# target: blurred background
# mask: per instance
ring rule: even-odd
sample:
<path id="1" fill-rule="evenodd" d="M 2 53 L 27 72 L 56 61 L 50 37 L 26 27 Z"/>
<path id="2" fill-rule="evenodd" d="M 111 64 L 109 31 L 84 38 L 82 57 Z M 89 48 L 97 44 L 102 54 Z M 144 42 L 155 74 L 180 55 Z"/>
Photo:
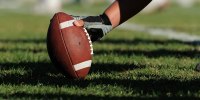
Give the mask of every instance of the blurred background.
<path id="1" fill-rule="evenodd" d="M 63 10 L 67 5 L 71 5 L 78 4 L 82 6 L 86 6 L 89 7 L 94 5 L 105 4 L 109 4 L 113 2 L 114 0 L 78 0 L 42 0 L 0 0 L 0 9 L 5 9 L 20 10 L 29 10 L 33 11 L 37 13 L 55 13 L 55 12 Z M 146 8 L 145 12 L 149 12 L 148 13 L 156 10 L 160 10 L 167 7 L 167 6 L 175 4 L 178 6 L 186 8 L 189 8 L 193 6 L 198 4 L 200 1 L 198 0 L 153 0 L 151 4 L 150 6 L 149 4 L 148 11 Z"/>
<path id="2" fill-rule="evenodd" d="M 168 28 L 173 29 L 179 31 L 187 32 L 193 34 L 200 34 L 199 29 L 200 29 L 198 24 L 197 21 L 199 18 L 199 12 L 200 6 L 199 8 L 200 1 L 198 0 L 153 0 L 153 2 L 147 7 L 137 16 L 128 22 L 141 24 L 146 26 L 164 28 Z M 0 0 L 0 8 L 1 14 L 6 16 L 2 16 L 3 20 L 7 17 L 5 14 L 7 14 L 12 20 L 17 16 L 23 13 L 25 15 L 20 17 L 27 17 L 27 15 L 30 15 L 43 17 L 47 17 L 46 20 L 41 21 L 41 23 L 46 24 L 46 26 L 41 29 L 46 30 L 47 24 L 47 20 L 56 12 L 61 11 L 74 15 L 94 15 L 101 14 L 105 9 L 107 7 L 115 0 Z M 6 28 L 4 29 L 1 28 L 1 34 L 3 30 L 7 31 Z M 1 26 L 4 26 L 5 23 L 0 23 Z M 25 26 L 20 28 L 26 28 L 27 24 Z M 27 18 L 22 18 L 23 21 Z M 9 16 L 10 14 L 13 16 Z M 13 23 L 16 24 L 17 27 L 17 23 Z M 21 20 L 20 18 L 18 21 Z"/>
<path id="3" fill-rule="evenodd" d="M 5 40 L 9 38 L 28 39 L 27 37 L 38 40 L 37 39 L 45 41 L 47 31 L 50 20 L 54 13 L 61 11 L 65 12 L 72 15 L 98 15 L 102 13 L 114 0 L 0 0 L 0 18 L 1 16 L 0 23 L 0 38 Z M 119 29 L 135 32 L 142 32 L 154 36 L 160 36 L 165 38 L 179 40 L 179 41 L 199 43 L 200 37 L 200 24 L 199 26 L 200 18 L 200 1 L 198 0 L 153 0 L 143 11 L 118 28 Z M 114 34 L 114 31 L 110 32 Z"/>
<path id="4" fill-rule="evenodd" d="M 98 4 L 98 5 L 103 3 L 104 4 L 108 4 L 113 2 L 115 0 L 96 0 L 98 1 L 90 0 L 52 0 L 54 1 L 50 0 L 0 0 L 0 8 L 3 9 L 21 10 L 23 9 L 30 10 L 37 12 L 50 13 L 54 13 L 58 11 L 63 10 L 66 5 L 71 4 L 69 5 L 79 4 L 83 6 L 84 5 L 89 7 L 90 6 Z M 185 8 L 189 8 L 193 6 L 198 4 L 200 1 L 198 0 L 153 0 L 151 4 L 146 8 L 150 8 L 146 11 L 154 11 L 152 10 L 167 8 L 165 7 L 173 4 L 177 4 L 175 5 L 180 6 Z"/>

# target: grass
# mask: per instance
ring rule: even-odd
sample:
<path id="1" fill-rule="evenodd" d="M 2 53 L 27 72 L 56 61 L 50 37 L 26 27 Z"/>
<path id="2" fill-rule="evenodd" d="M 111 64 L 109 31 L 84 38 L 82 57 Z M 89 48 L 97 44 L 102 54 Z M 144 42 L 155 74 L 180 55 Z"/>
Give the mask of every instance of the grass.
<path id="1" fill-rule="evenodd" d="M 195 71 L 195 65 L 199 62 L 200 54 L 200 45 L 190 42 L 183 42 L 176 40 L 172 40 L 162 37 L 151 36 L 145 33 L 122 30 L 115 30 L 110 33 L 101 41 L 94 44 L 94 53 L 92 67 L 89 74 L 85 80 L 71 80 L 60 74 L 52 64 L 48 56 L 46 48 L 46 33 L 50 17 L 10 12 L 8 11 L 1 11 L 0 16 L 2 17 L 0 27 L 0 94 L 0 98 L 5 99 L 155 99 L 164 98 L 178 99 L 182 98 L 187 99 L 198 99 L 200 96 L 200 90 L 199 86 L 200 82 L 200 73 Z M 143 23 L 153 24 L 153 18 L 140 23 Z M 170 25 L 174 26 L 174 22 L 167 22 L 166 26 Z M 139 22 L 142 18 L 137 17 L 135 21 Z M 165 16 L 161 14 L 162 15 L 155 15 L 158 17 Z M 198 24 L 198 21 L 190 23 Z M 160 19 L 159 20 L 164 21 L 164 19 Z M 195 33 L 199 32 L 197 29 Z M 173 20 L 177 19 L 176 16 Z"/>
<path id="2" fill-rule="evenodd" d="M 199 21 L 200 13 L 198 12 L 197 12 L 200 8 L 200 6 L 198 5 L 195 6 L 191 8 L 184 8 L 176 6 L 173 6 L 168 9 L 167 8 L 164 12 L 160 12 L 156 14 L 142 15 L 141 14 L 138 16 L 134 17 L 131 21 L 136 23 L 143 24 L 150 27 L 168 28 L 170 28 L 174 30 L 179 31 L 186 32 L 198 35 L 200 35 L 200 26 L 195 22 Z"/>

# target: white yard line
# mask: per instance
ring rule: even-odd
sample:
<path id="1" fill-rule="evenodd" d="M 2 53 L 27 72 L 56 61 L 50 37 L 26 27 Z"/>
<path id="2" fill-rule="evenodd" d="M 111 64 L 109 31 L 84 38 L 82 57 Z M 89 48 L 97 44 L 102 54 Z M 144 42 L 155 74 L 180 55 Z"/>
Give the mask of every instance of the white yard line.
<path id="1" fill-rule="evenodd" d="M 189 42 L 200 41 L 200 36 L 195 35 L 191 35 L 191 33 L 182 32 L 178 32 L 171 29 L 154 28 L 151 28 L 136 24 L 124 23 L 126 24 L 124 24 L 118 27 L 121 29 L 129 30 L 132 31 L 136 31 L 148 33 L 148 34 L 158 36 L 162 36 L 166 37 L 170 39 L 174 39 L 186 42 Z"/>

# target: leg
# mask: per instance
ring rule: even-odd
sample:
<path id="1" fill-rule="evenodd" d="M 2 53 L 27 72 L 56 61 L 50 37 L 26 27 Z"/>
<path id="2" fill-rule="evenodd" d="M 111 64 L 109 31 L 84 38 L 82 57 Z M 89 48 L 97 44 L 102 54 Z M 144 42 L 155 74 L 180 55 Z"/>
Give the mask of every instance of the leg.
<path id="1" fill-rule="evenodd" d="M 139 12 L 151 2 L 151 0 L 117 0 L 111 4 L 104 12 L 102 15 L 98 16 L 90 16 L 86 17 L 81 20 L 78 20 L 74 22 L 75 25 L 80 27 L 83 26 L 87 29 L 89 34 L 91 35 L 91 39 L 94 41 L 95 41 L 101 38 L 109 32 L 114 28 L 123 23 L 135 15 Z M 95 37 L 94 39 L 92 38 Z"/>
<path id="2" fill-rule="evenodd" d="M 112 24 L 113 28 L 117 27 L 119 25 L 135 15 L 139 12 L 151 2 L 151 0 L 117 0 L 107 8 L 104 13 L 109 17 L 110 21 Z M 84 22 L 81 20 L 76 22 L 75 21 L 75 25 L 79 26 L 83 26 Z"/>
<path id="3" fill-rule="evenodd" d="M 113 28 L 116 27 L 122 23 L 126 21 L 130 18 L 137 14 L 139 12 L 151 2 L 151 0 L 116 0 L 114 3 L 105 10 L 105 13 L 109 18 L 112 24 Z"/>

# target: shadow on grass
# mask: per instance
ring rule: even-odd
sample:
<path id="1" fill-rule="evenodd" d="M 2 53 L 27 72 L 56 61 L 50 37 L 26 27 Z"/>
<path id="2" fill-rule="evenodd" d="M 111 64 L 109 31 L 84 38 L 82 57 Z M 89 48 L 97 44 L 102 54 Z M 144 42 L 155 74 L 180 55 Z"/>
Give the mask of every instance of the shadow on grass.
<path id="1" fill-rule="evenodd" d="M 37 47 L 37 44 L 43 43 L 46 44 L 46 40 L 44 39 L 32 39 L 28 38 L 26 39 L 0 39 L 0 43 L 4 43 L 1 45 L 5 45 L 6 46 L 1 48 L 0 47 L 0 52 L 29 52 L 36 53 L 43 52 L 47 52 L 47 49 L 45 48 L 32 47 L 34 46 L 31 47 L 32 43 L 33 44 L 36 44 Z M 10 48 L 6 47 L 7 44 L 5 43 L 12 43 L 14 46 L 16 43 L 20 43 L 21 46 L 17 46 L 13 48 Z M 28 48 L 24 48 L 23 45 L 25 43 L 30 43 L 30 47 Z"/>
<path id="2" fill-rule="evenodd" d="M 27 38 L 25 39 L 0 39 L 0 43 L 35 43 L 36 44 L 40 43 L 44 43 L 47 41 L 45 39 L 41 39 L 35 38 L 37 39 L 31 38 Z"/>
<path id="3" fill-rule="evenodd" d="M 200 58 L 200 51 L 198 50 L 185 50 L 181 51 L 177 50 L 159 49 L 155 50 L 130 50 L 126 49 L 128 50 L 110 50 L 112 51 L 105 50 L 101 50 L 95 51 L 95 54 L 108 54 L 108 55 L 112 53 L 120 55 L 125 55 L 129 56 L 136 55 L 140 55 L 145 56 L 150 58 L 165 57 L 171 57 L 180 58 L 184 57 L 195 58 Z"/>
<path id="4" fill-rule="evenodd" d="M 47 49 L 45 48 L 16 48 L 12 49 L 6 48 L 0 48 L 0 52 L 12 52 L 10 53 L 19 52 L 30 52 L 35 53 L 46 52 L 47 54 Z"/>
<path id="5" fill-rule="evenodd" d="M 200 40 L 198 41 L 189 42 L 185 42 L 177 40 L 164 40 L 150 39 L 146 39 L 136 38 L 131 40 L 123 39 L 107 39 L 100 41 L 97 42 L 100 43 L 104 43 L 119 44 L 129 44 L 133 45 L 142 44 L 150 44 L 161 45 L 176 44 L 180 44 L 189 45 L 196 46 L 200 45 Z"/>
<path id="6" fill-rule="evenodd" d="M 175 44 L 181 44 L 192 45 L 197 46 L 195 45 L 200 45 L 200 41 L 186 42 L 181 41 L 177 40 L 159 40 L 153 39 L 149 40 L 145 39 L 136 38 L 132 40 L 122 39 L 107 39 L 99 41 L 97 42 L 100 43 L 105 43 L 120 44 L 130 44 L 135 45 L 140 43 L 141 44 L 151 44 L 160 45 Z M 0 39 L 0 43 L 37 43 L 35 44 L 42 43 L 46 43 L 46 39 L 44 39 L 40 38 L 42 39 L 35 38 L 37 39 L 32 38 L 29 38 L 25 39 Z"/>
<path id="7" fill-rule="evenodd" d="M 65 94 L 59 93 L 61 94 L 50 94 L 52 93 L 44 94 L 36 94 L 20 93 L 16 93 L 14 94 L 13 94 L 9 96 L 5 96 L 4 94 L 0 94 L 0 96 L 7 99 L 11 98 L 12 100 L 12 98 L 16 99 L 22 97 L 26 99 L 28 98 L 31 99 L 59 99 L 80 100 L 180 100 L 178 99 L 185 100 L 199 100 L 199 98 L 195 97 L 128 97 L 126 96 L 122 97 L 124 96 L 119 97 L 115 96 L 109 97 L 111 96 L 102 96 L 86 95 L 88 96 L 82 95 L 77 95 Z"/>
<path id="8" fill-rule="evenodd" d="M 128 49 L 122 50 L 110 50 L 112 51 L 106 50 L 97 50 L 93 52 L 96 54 L 108 54 L 112 53 L 120 55 L 126 55 L 130 56 L 135 55 L 139 55 L 146 56 L 151 58 L 164 57 L 173 57 L 180 58 L 185 57 L 196 58 L 200 58 L 200 51 L 198 50 L 180 50 L 174 50 L 163 48 L 159 48 L 155 50 L 132 50 Z M 102 43 L 109 44 L 107 43 L 116 44 L 127 44 L 131 46 L 132 44 L 132 46 L 140 44 L 140 45 L 145 44 L 165 45 L 173 44 L 177 44 L 190 45 L 195 47 L 200 45 L 200 41 L 186 42 L 181 41 L 177 40 L 152 40 L 136 38 L 136 39 L 131 40 L 119 39 L 113 40 L 115 39 L 107 39 L 97 42 L 101 44 Z"/>
<path id="9" fill-rule="evenodd" d="M 14 99 L 21 97 L 25 98 L 38 99 L 42 99 L 40 98 L 45 99 L 59 99 L 57 98 L 61 99 L 65 99 L 69 100 L 67 99 L 72 100 L 70 99 L 75 100 L 95 100 L 93 99 L 98 100 L 106 100 L 104 99 L 109 100 L 107 99 L 112 100 L 110 99 L 114 100 L 113 99 L 117 100 L 116 99 L 118 100 L 123 98 L 124 99 L 132 99 L 134 98 L 128 97 L 107 97 L 109 96 L 105 97 L 99 96 L 90 95 L 86 96 L 82 95 L 74 95 L 59 93 L 61 94 L 53 94 L 49 93 L 45 94 L 30 94 L 23 92 L 25 93 L 17 93 L 7 96 L 3 95 L 5 94 L 0 94 L 0 97 L 6 98 L 7 99 L 12 98 L 16 98 Z M 134 99 L 135 100 L 135 97 Z"/>
<path id="10" fill-rule="evenodd" d="M 159 79 L 143 80 L 119 79 L 101 78 L 97 78 L 85 80 L 72 80 L 68 79 L 61 75 L 57 75 L 60 73 L 49 63 L 40 63 L 42 62 L 36 63 L 31 63 L 29 62 L 25 63 L 10 63 L 0 64 L 2 70 L 8 70 L 14 68 L 21 68 L 28 71 L 28 73 L 23 75 L 17 74 L 11 74 L 1 75 L 0 78 L 0 84 L 24 85 L 36 85 L 41 84 L 45 86 L 60 86 L 77 87 L 81 89 L 83 89 L 89 86 L 94 85 L 105 85 L 118 86 L 130 89 L 135 93 L 139 93 L 138 100 L 140 96 L 144 96 L 156 94 L 160 97 L 167 97 L 169 96 L 175 98 L 180 96 L 180 94 L 184 96 L 181 97 L 187 98 L 196 96 L 192 93 L 198 93 L 200 89 L 200 81 L 199 79 L 186 81 L 175 80 L 163 79 Z M 18 93 L 14 93 L 16 94 L 8 95 L 4 94 L 0 94 L 0 96 L 5 97 L 20 97 L 41 98 L 52 98 L 60 97 L 65 98 L 78 98 L 76 99 L 83 97 L 83 99 L 93 99 L 98 98 L 107 99 L 108 97 L 101 97 L 92 95 L 90 96 L 84 96 L 65 94 L 38 94 Z M 108 70 L 104 70 L 104 68 L 97 67 L 95 66 L 100 66 L 100 64 L 96 64 L 92 67 L 96 67 L 90 71 L 97 72 L 101 72 L 109 73 L 111 69 L 117 72 L 118 72 L 126 70 L 135 70 L 134 65 L 131 69 L 130 66 L 125 65 L 109 64 L 104 64 L 104 67 L 110 67 L 106 69 Z M 120 97 L 110 97 L 112 99 L 120 99 Z M 129 99 L 133 97 L 123 97 Z M 118 67 L 120 66 L 124 67 L 122 68 Z M 49 75 L 49 73 L 51 74 L 53 75 Z M 142 76 L 141 73 L 140 76 Z M 146 73 L 145 76 L 147 76 Z"/>
<path id="11" fill-rule="evenodd" d="M 68 79 L 62 75 L 60 73 L 51 63 L 40 62 L 36 63 L 29 62 L 26 62 L 22 63 L 8 63 L 0 64 L 0 69 L 3 70 L 12 70 L 13 68 L 16 69 L 22 69 L 28 72 L 23 75 L 19 74 L 9 74 L 1 76 L 0 77 L 0 83 L 9 84 L 22 84 L 20 83 L 26 84 L 37 85 L 35 84 L 41 83 L 45 85 L 60 85 L 58 86 L 66 85 L 66 83 L 69 85 L 71 81 L 68 81 L 71 79 Z M 129 70 L 133 70 L 137 68 L 143 68 L 146 66 L 137 66 L 129 64 L 102 64 L 104 65 L 99 63 L 91 65 L 93 66 L 90 71 L 91 72 L 95 73 L 98 72 L 103 72 L 104 74 L 112 72 L 121 72 Z M 72 86 L 75 83 L 71 83 Z M 83 85 L 84 87 L 84 84 Z"/>

